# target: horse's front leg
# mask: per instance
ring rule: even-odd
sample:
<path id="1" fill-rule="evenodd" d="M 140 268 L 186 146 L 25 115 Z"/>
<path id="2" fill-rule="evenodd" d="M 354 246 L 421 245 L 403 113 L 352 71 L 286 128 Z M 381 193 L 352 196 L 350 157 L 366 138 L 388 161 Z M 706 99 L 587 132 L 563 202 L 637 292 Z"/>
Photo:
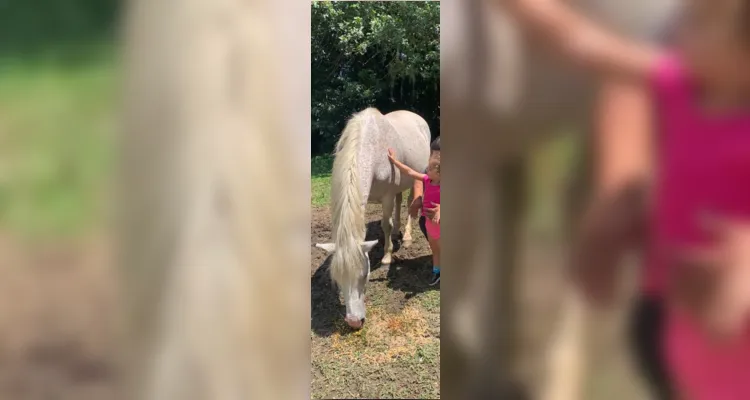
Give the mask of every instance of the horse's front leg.
<path id="1" fill-rule="evenodd" d="M 394 207 L 395 196 L 387 195 L 382 201 L 383 216 L 381 222 L 381 226 L 384 233 L 384 254 L 380 264 L 387 265 L 392 263 L 393 242 L 391 236 L 393 229 L 393 223 L 392 218 Z"/>
<path id="2" fill-rule="evenodd" d="M 407 218 L 403 236 L 402 245 L 404 248 L 408 248 L 412 242 L 412 218 L 411 214 L 407 209 Z M 410 207 L 414 200 L 414 196 L 413 189 L 410 189 L 407 201 L 408 206 Z"/>
<path id="3" fill-rule="evenodd" d="M 588 354 L 586 343 L 589 326 L 589 309 L 582 296 L 570 281 L 566 280 L 563 284 L 563 297 L 557 323 L 552 332 L 552 338 L 546 360 L 546 381 L 542 384 L 540 400 L 570 400 L 583 398 L 586 381 Z M 577 231 L 584 202 L 591 192 L 591 171 L 592 155 L 589 141 L 584 141 L 584 150 L 578 164 L 573 172 L 573 178 L 568 183 L 565 194 L 566 202 L 563 207 L 564 225 L 568 230 L 565 237 L 572 238 Z M 570 248 L 571 242 L 565 244 Z"/>

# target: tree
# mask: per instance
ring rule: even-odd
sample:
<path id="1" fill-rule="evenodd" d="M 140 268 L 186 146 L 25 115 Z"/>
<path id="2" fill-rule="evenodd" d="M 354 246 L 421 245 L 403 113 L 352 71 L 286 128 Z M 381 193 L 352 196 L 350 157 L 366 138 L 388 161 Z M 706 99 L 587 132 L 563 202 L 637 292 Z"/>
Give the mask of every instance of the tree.
<path id="1" fill-rule="evenodd" d="M 314 154 L 329 153 L 350 115 L 368 106 L 378 107 L 384 113 L 399 109 L 411 110 L 423 116 L 429 123 L 434 136 L 439 135 L 439 44 L 440 26 L 439 2 L 313 2 L 312 7 L 312 149 Z"/>

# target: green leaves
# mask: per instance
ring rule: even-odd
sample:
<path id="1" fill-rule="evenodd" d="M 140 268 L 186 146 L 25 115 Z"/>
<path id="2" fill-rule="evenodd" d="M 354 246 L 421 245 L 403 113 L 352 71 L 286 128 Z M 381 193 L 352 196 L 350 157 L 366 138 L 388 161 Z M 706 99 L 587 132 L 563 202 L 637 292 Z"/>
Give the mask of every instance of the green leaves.
<path id="1" fill-rule="evenodd" d="M 434 1 L 420 2 L 313 2 L 312 7 L 312 82 L 313 152 L 318 153 L 329 153 L 349 115 L 368 106 L 374 106 L 386 112 L 398 109 L 414 110 L 424 116 L 435 133 L 438 129 L 439 103 L 439 2 Z"/>

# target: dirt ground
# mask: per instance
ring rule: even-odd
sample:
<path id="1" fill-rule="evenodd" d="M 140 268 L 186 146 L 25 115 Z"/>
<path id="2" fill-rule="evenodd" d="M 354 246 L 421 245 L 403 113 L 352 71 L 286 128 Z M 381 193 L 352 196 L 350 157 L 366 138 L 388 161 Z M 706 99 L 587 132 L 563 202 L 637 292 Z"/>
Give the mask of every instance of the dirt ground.
<path id="1" fill-rule="evenodd" d="M 8 235 L 0 235 L 0 400 L 114 400 L 117 380 L 115 334 L 118 305 L 110 248 L 98 237 L 43 243 L 36 241 L 25 242 Z M 326 256 L 314 249 L 311 275 L 313 286 L 312 302 L 313 392 L 317 398 L 353 397 L 414 398 L 436 398 L 439 394 L 439 287 L 428 287 L 431 270 L 429 247 L 414 223 L 414 246 L 399 249 L 392 268 L 377 268 L 383 246 L 377 247 L 371 255 L 374 266 L 368 293 L 369 313 L 367 327 L 359 333 L 347 332 L 343 324 L 338 296 L 331 286 L 324 264 Z M 315 213 L 312 239 L 319 242 L 330 239 L 328 211 L 320 210 Z M 382 236 L 378 221 L 369 225 L 368 238 Z M 368 220 L 377 221 L 377 208 L 368 211 Z"/>
<path id="2" fill-rule="evenodd" d="M 371 254 L 373 267 L 368 290 L 368 320 L 362 332 L 352 332 L 343 322 L 343 304 L 328 277 L 328 255 L 315 247 L 312 251 L 311 279 L 312 291 L 312 398 L 438 398 L 440 371 L 439 345 L 440 335 L 439 288 L 427 287 L 430 271 L 429 248 L 416 223 L 413 227 L 414 245 L 396 250 L 394 263 L 388 268 L 380 266 L 383 235 L 379 224 L 380 206 L 367 205 L 367 240 L 377 239 L 381 242 Z M 538 387 L 542 376 L 544 355 L 559 314 L 563 254 L 558 235 L 548 226 L 531 226 L 525 235 L 521 273 L 521 330 L 522 378 L 530 388 Z M 588 329 L 586 341 L 589 348 L 588 373 L 584 398 L 594 400 L 639 400 L 648 398 L 634 370 L 626 348 L 624 324 L 628 309 L 626 290 L 619 305 L 612 310 L 595 316 Z M 326 242 L 330 240 L 330 214 L 328 208 L 314 208 L 311 242 Z"/>
<path id="3" fill-rule="evenodd" d="M 0 400 L 108 400 L 113 398 L 117 374 L 115 370 L 114 319 L 118 314 L 113 272 L 108 261 L 110 252 L 105 243 L 97 237 L 46 244 L 25 243 L 0 234 Z M 377 246 L 371 254 L 373 269 L 368 289 L 368 320 L 362 332 L 352 332 L 343 323 L 341 302 L 328 277 L 327 256 L 322 250 L 312 249 L 311 276 L 312 295 L 311 302 L 312 392 L 314 398 L 439 398 L 440 389 L 440 286 L 430 287 L 430 251 L 415 222 L 413 228 L 414 245 L 396 250 L 394 263 L 388 268 L 379 266 L 383 245 Z M 538 382 L 540 361 L 557 313 L 561 257 L 553 239 L 529 232 L 523 266 L 522 312 L 523 352 L 528 364 L 526 378 L 531 386 Z M 647 398 L 630 366 L 622 335 L 622 315 L 627 309 L 623 306 L 619 311 L 593 322 L 587 342 L 593 350 L 586 399 L 629 400 Z M 312 242 L 330 241 L 329 213 L 326 208 L 314 209 L 311 237 Z M 382 238 L 378 205 L 367 208 L 368 239 Z"/>
<path id="4" fill-rule="evenodd" d="M 393 263 L 388 267 L 381 266 L 380 261 L 383 255 L 383 234 L 380 225 L 381 209 L 379 205 L 367 205 L 367 240 L 379 239 L 380 243 L 370 254 L 372 268 L 367 290 L 368 317 L 365 326 L 360 332 L 353 332 L 343 322 L 344 307 L 337 290 L 332 286 L 328 271 L 328 255 L 317 247 L 312 250 L 311 276 L 312 310 L 311 338 L 312 354 L 312 397 L 316 399 L 337 398 L 438 398 L 440 374 L 440 305 L 439 284 L 434 287 L 428 285 L 431 275 L 431 259 L 429 247 L 415 221 L 412 226 L 413 243 L 407 249 L 396 244 Z M 330 241 L 330 211 L 326 208 L 315 208 L 313 212 L 311 239 L 313 243 Z M 404 205 L 402 221 L 406 221 Z"/>
<path id="5" fill-rule="evenodd" d="M 111 265 L 106 259 L 109 253 L 102 241 L 90 239 L 50 244 L 26 243 L 6 237 L 0 237 L 0 347 L 0 400 L 86 400 L 113 399 L 114 393 L 115 371 L 112 340 L 114 336 L 115 293 L 112 287 L 111 271 L 101 266 Z"/>

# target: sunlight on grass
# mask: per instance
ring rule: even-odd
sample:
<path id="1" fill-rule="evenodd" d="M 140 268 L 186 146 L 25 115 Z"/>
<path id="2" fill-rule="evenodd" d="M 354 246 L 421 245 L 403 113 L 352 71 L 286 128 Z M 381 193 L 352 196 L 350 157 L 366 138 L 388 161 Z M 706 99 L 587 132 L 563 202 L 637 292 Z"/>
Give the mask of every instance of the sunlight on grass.
<path id="1" fill-rule="evenodd" d="M 440 300 L 441 300 L 439 291 L 426 291 L 428 292 L 421 293 L 415 296 L 421 307 L 430 312 L 435 312 L 439 314 L 440 308 Z"/>
<path id="2" fill-rule="evenodd" d="M 111 56 L 95 58 L 85 63 L 73 65 L 63 65 L 52 62 L 0 62 L 0 225 L 5 229 L 22 234 L 70 234 L 84 228 L 94 215 L 102 189 L 109 171 L 114 114 L 114 62 Z"/>
<path id="3" fill-rule="evenodd" d="M 330 203 L 331 172 L 333 163 L 333 156 L 314 156 L 311 161 L 312 180 L 311 183 L 311 202 L 313 206 L 324 206 Z"/>

